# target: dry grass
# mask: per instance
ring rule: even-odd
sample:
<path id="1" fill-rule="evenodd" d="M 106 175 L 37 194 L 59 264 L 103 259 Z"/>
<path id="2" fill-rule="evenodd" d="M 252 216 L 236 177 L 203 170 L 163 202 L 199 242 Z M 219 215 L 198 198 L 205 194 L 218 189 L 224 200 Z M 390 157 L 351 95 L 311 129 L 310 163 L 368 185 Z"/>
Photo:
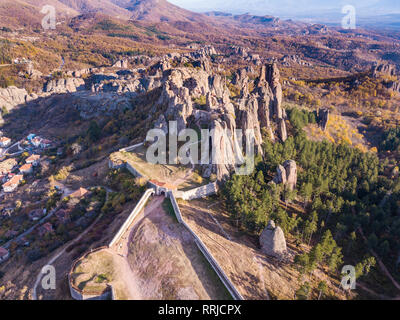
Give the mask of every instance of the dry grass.
<path id="1" fill-rule="evenodd" d="M 299 275 L 293 264 L 293 256 L 298 253 L 298 249 L 288 241 L 289 252 L 291 256 L 290 262 L 284 263 L 267 256 L 259 249 L 258 240 L 239 231 L 232 225 L 228 215 L 219 204 L 207 199 L 201 199 L 188 202 L 180 205 L 182 213 L 191 227 L 197 233 L 238 289 L 245 299 L 278 299 L 291 300 L 300 286 Z M 320 280 L 326 280 L 330 291 L 340 298 L 345 298 L 337 289 L 337 284 L 333 279 L 329 279 L 324 273 L 317 272 L 311 278 L 306 280 L 311 282 L 314 289 Z"/>
<path id="2" fill-rule="evenodd" d="M 147 180 L 153 179 L 162 182 L 168 183 L 176 186 L 180 189 L 189 189 L 201 186 L 205 183 L 201 177 L 197 174 L 192 172 L 191 168 L 178 165 L 173 165 L 155 164 L 149 163 L 146 159 L 146 149 L 144 146 L 136 149 L 132 152 L 118 152 L 113 154 L 114 157 L 123 160 L 130 164 L 144 176 Z"/>
<path id="3" fill-rule="evenodd" d="M 86 293 L 90 293 L 92 292 L 96 293 L 104 291 L 107 287 L 107 284 L 112 283 L 115 276 L 115 271 L 113 259 L 113 255 L 106 251 L 102 250 L 90 254 L 77 265 L 72 276 L 73 282 L 75 285 Z"/>

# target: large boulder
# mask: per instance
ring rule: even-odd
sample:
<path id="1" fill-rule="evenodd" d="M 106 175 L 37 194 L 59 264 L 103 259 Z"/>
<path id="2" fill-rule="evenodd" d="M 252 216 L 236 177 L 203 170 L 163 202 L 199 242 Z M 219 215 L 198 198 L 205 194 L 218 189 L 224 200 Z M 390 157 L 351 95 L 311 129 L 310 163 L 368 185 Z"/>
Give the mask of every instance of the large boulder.
<path id="1" fill-rule="evenodd" d="M 274 221 L 270 220 L 267 226 L 263 231 L 260 236 L 259 240 L 262 251 L 266 254 L 273 257 L 281 259 L 285 257 L 287 253 L 287 249 L 286 242 L 283 230 L 279 226 L 275 226 Z"/>

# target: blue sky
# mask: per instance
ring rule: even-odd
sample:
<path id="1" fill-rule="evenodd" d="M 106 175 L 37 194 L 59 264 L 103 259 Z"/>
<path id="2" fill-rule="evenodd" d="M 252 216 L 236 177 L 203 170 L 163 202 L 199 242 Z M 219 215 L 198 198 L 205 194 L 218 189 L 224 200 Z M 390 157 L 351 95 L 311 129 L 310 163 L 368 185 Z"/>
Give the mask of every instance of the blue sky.
<path id="1" fill-rule="evenodd" d="M 294 17 L 303 16 L 309 14 L 313 15 L 321 13 L 326 14 L 340 15 L 342 6 L 350 4 L 355 6 L 359 14 L 363 16 L 392 13 L 400 13 L 400 0 L 167 0 L 170 2 L 187 9 L 200 12 L 216 10 L 238 14 L 248 12 L 252 14 L 263 15 L 272 15 L 286 17 Z"/>

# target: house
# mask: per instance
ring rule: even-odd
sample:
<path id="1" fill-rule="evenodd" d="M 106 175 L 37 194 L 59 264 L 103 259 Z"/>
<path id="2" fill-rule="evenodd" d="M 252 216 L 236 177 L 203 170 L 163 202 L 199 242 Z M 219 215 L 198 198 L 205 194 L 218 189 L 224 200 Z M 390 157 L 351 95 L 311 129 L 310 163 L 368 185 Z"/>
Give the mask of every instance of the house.
<path id="1" fill-rule="evenodd" d="M 42 236 L 47 235 L 45 234 L 53 233 L 54 231 L 52 226 L 51 223 L 48 222 L 39 227 L 39 235 Z"/>
<path id="2" fill-rule="evenodd" d="M 0 263 L 4 262 L 5 261 L 9 258 L 9 251 L 6 249 L 2 247 L 0 247 Z"/>
<path id="3" fill-rule="evenodd" d="M 62 209 L 59 209 L 55 214 L 59 222 L 64 223 L 66 223 L 70 221 L 71 219 L 70 215 L 70 211 Z"/>
<path id="4" fill-rule="evenodd" d="M 12 192 L 17 188 L 19 184 L 23 179 L 23 175 L 14 175 L 10 180 L 3 184 L 3 188 L 4 192 Z"/>
<path id="5" fill-rule="evenodd" d="M 89 191 L 87 189 L 80 187 L 82 188 L 80 188 L 68 196 L 71 198 L 81 198 L 85 196 Z"/>
<path id="6" fill-rule="evenodd" d="M 15 167 L 16 167 L 18 163 L 14 158 L 10 158 L 10 159 L 5 160 L 1 162 L 0 163 L 0 174 L 6 174 L 12 172 Z"/>
<path id="7" fill-rule="evenodd" d="M 40 155 L 33 154 L 27 158 L 26 161 L 27 164 L 32 164 L 33 166 L 37 166 L 40 162 Z"/>
<path id="8" fill-rule="evenodd" d="M 26 164 L 22 165 L 19 169 L 20 173 L 25 174 L 29 174 L 33 172 L 33 168 L 32 164 Z"/>
<path id="9" fill-rule="evenodd" d="M 44 215 L 45 211 L 41 209 L 35 209 L 37 210 L 33 210 L 28 214 L 29 218 L 33 221 L 36 221 L 40 219 Z"/>
<path id="10" fill-rule="evenodd" d="M 0 137 L 0 147 L 3 147 L 4 148 L 10 145 L 11 143 L 11 139 L 7 137 Z"/>

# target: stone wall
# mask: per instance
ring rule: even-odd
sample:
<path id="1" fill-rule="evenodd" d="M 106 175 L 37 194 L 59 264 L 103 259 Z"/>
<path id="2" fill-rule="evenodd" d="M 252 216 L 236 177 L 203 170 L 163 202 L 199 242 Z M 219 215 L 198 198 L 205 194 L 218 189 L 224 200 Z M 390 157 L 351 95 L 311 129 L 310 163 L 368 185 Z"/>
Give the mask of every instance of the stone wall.
<path id="1" fill-rule="evenodd" d="M 147 201 L 152 194 L 154 194 L 154 189 L 147 189 L 133 210 L 129 216 L 119 230 L 110 243 L 109 246 L 110 247 L 117 242 L 118 242 L 121 237 L 126 231 L 129 227 L 132 222 L 139 212 L 143 209 L 147 202 Z"/>
<path id="2" fill-rule="evenodd" d="M 131 165 L 128 163 L 127 162 L 125 166 L 126 168 L 126 169 L 136 177 L 142 177 L 143 175 L 136 169 Z"/>
<path id="3" fill-rule="evenodd" d="M 72 275 L 78 263 L 87 258 L 88 255 L 93 253 L 104 249 L 108 247 L 103 246 L 87 252 L 80 258 L 74 262 L 70 271 L 68 275 L 68 281 L 69 285 L 70 293 L 73 299 L 78 300 L 111 300 L 112 298 L 112 288 L 113 287 L 109 286 L 109 290 L 97 293 L 88 294 L 83 291 L 73 284 L 72 279 Z"/>
<path id="4" fill-rule="evenodd" d="M 185 221 L 182 215 L 176 200 L 173 192 L 169 192 L 168 196 L 170 199 L 176 216 L 179 222 L 185 226 L 187 230 L 191 233 L 195 240 L 195 242 L 199 249 L 207 260 L 222 282 L 228 291 L 235 300 L 243 300 L 243 298 L 232 282 L 230 280 L 221 267 L 212 255 L 203 242 Z"/>
<path id="5" fill-rule="evenodd" d="M 216 193 L 218 189 L 216 181 L 203 186 L 186 191 L 175 191 L 174 194 L 175 197 L 178 198 L 185 200 L 191 200 L 200 198 L 208 196 Z"/>
<path id="6" fill-rule="evenodd" d="M 130 146 L 126 147 L 119 150 L 121 152 L 130 152 L 139 147 L 143 145 L 145 143 L 143 142 Z"/>

